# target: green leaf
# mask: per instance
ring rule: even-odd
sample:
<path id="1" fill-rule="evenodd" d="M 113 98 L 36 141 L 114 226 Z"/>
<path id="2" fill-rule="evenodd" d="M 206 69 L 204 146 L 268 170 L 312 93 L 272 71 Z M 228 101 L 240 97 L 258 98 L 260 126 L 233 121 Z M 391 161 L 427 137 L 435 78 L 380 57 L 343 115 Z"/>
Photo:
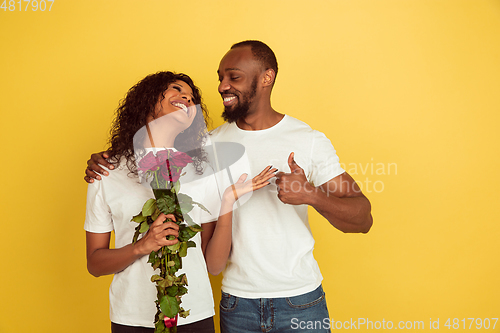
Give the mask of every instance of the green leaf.
<path id="1" fill-rule="evenodd" d="M 158 267 L 159 269 L 160 263 L 161 265 L 161 261 L 160 259 L 156 259 L 152 264 L 153 264 L 152 266 L 155 271 Z"/>
<path id="2" fill-rule="evenodd" d="M 181 243 L 179 250 L 179 256 L 181 257 L 185 257 L 187 255 L 187 251 L 188 247 L 186 242 L 181 242 L 180 245 Z"/>
<path id="3" fill-rule="evenodd" d="M 188 248 L 192 247 L 196 247 L 196 243 L 193 241 L 189 241 L 187 242 L 187 246 Z"/>
<path id="4" fill-rule="evenodd" d="M 189 316 L 190 312 L 190 310 L 182 310 L 184 311 L 180 311 L 179 314 L 180 317 L 185 318 L 188 316 Z"/>
<path id="5" fill-rule="evenodd" d="M 168 261 L 166 266 L 169 267 L 175 266 L 175 262 L 173 261 Z"/>
<path id="6" fill-rule="evenodd" d="M 154 212 L 151 216 L 151 218 L 154 222 L 156 220 L 161 213 L 161 211 L 157 208 L 159 207 L 157 207 Z"/>
<path id="7" fill-rule="evenodd" d="M 180 205 L 177 205 L 176 203 L 175 215 L 177 219 L 178 222 L 182 220 L 184 220 L 184 215 Z"/>
<path id="8" fill-rule="evenodd" d="M 161 189 L 153 189 L 153 192 L 156 199 L 163 198 L 172 197 L 176 195 L 169 189 L 163 188 L 159 188 Z"/>
<path id="9" fill-rule="evenodd" d="M 156 200 L 154 199 L 149 199 L 144 205 L 142 209 L 142 215 L 145 216 L 151 216 L 155 210 L 156 208 Z"/>
<path id="10" fill-rule="evenodd" d="M 178 196 L 178 198 L 179 202 L 192 203 L 193 201 L 191 197 L 183 193 L 179 193 Z"/>
<path id="11" fill-rule="evenodd" d="M 184 273 L 180 275 L 177 279 L 178 282 L 175 284 L 181 285 L 185 285 L 187 286 L 188 284 L 187 277 L 185 273 Z"/>
<path id="12" fill-rule="evenodd" d="M 157 252 L 153 251 L 149 254 L 148 263 L 154 263 L 157 258 L 156 259 Z"/>
<path id="13" fill-rule="evenodd" d="M 178 255 L 174 255 L 173 258 L 174 263 L 175 261 L 175 267 L 174 265 L 175 271 L 177 271 L 177 270 L 182 268 L 182 263 L 181 259 Z"/>
<path id="14" fill-rule="evenodd" d="M 180 208 L 183 214 L 186 214 L 190 212 L 193 208 L 194 207 L 192 203 L 186 202 L 180 202 Z"/>
<path id="15" fill-rule="evenodd" d="M 139 233 L 143 233 L 148 231 L 149 230 L 149 226 L 147 222 L 146 221 L 142 221 L 140 226 Z"/>
<path id="16" fill-rule="evenodd" d="M 163 319 L 161 319 L 155 323 L 155 333 L 160 333 L 164 332 L 165 328 L 166 328 L 164 323 Z"/>
<path id="17" fill-rule="evenodd" d="M 168 295 L 164 295 L 160 300 L 160 307 L 161 311 L 165 316 L 170 318 L 174 318 L 175 316 L 179 311 L 179 303 L 176 298 Z"/>
<path id="18" fill-rule="evenodd" d="M 200 203 L 192 201 L 194 202 L 192 203 L 196 205 L 206 212 L 210 214 L 210 211 L 204 206 Z"/>
<path id="19" fill-rule="evenodd" d="M 178 196 L 179 203 L 183 214 L 189 213 L 193 208 L 193 201 L 191 197 L 185 194 L 181 193 L 179 193 Z"/>
<path id="20" fill-rule="evenodd" d="M 142 210 L 140 213 L 134 216 L 131 220 L 131 221 L 135 222 L 140 223 L 146 220 L 146 217 L 142 215 Z"/>
<path id="21" fill-rule="evenodd" d="M 169 287 L 167 290 L 167 295 L 171 296 L 175 296 L 177 295 L 178 287 L 174 285 L 174 286 Z"/>
<path id="22" fill-rule="evenodd" d="M 196 224 L 193 224 L 189 226 L 189 229 L 193 230 L 191 231 L 200 232 L 204 230 L 201 228 L 202 227 Z"/>
<path id="23" fill-rule="evenodd" d="M 159 275 L 156 274 L 151 277 L 151 282 L 160 281 L 165 280 Z"/>
<path id="24" fill-rule="evenodd" d="M 195 235 L 196 235 L 197 232 L 192 230 L 188 227 L 184 225 L 181 225 L 179 229 L 179 234 L 178 239 L 181 241 L 187 241 Z"/>
<path id="25" fill-rule="evenodd" d="M 190 216 L 190 214 L 189 216 L 186 212 L 186 214 L 183 214 L 184 221 L 189 225 L 195 224 L 194 223 L 194 222 Z"/>
<path id="26" fill-rule="evenodd" d="M 172 192 L 177 193 L 179 193 L 180 186 L 180 182 L 178 181 L 177 180 L 174 184 L 173 189 L 172 187 Z"/>
<path id="27" fill-rule="evenodd" d="M 180 296 L 181 296 L 187 293 L 188 292 L 187 288 L 186 288 L 183 286 L 178 286 L 178 290 L 177 295 Z"/>
<path id="28" fill-rule="evenodd" d="M 136 226 L 132 242 L 134 244 L 136 243 L 140 234 L 139 230 L 140 228 L 140 224 Z"/>
<path id="29" fill-rule="evenodd" d="M 172 214 L 174 213 L 176 208 L 175 199 L 171 197 L 167 196 L 168 197 L 162 197 L 158 199 L 157 200 L 157 205 L 160 211 L 165 214 Z"/>
<path id="30" fill-rule="evenodd" d="M 171 250 L 173 254 L 174 253 L 177 252 L 180 247 L 180 242 L 177 243 L 172 245 L 167 246 L 167 248 Z"/>
<path id="31" fill-rule="evenodd" d="M 158 286 L 162 287 L 163 288 L 167 288 L 171 286 L 172 286 L 173 283 L 167 279 L 163 279 L 165 280 L 162 280 L 158 282 Z"/>

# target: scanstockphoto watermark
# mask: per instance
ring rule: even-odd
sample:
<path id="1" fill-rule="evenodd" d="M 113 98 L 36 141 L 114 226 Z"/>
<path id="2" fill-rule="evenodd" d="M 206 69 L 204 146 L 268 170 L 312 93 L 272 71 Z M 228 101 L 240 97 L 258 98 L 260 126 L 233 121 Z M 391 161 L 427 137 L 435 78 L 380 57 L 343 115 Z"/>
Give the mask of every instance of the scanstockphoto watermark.
<path id="1" fill-rule="evenodd" d="M 334 193 L 340 190 L 341 191 L 349 190 L 355 193 L 363 192 L 364 193 L 382 193 L 385 189 L 385 182 L 386 176 L 396 176 L 398 173 L 398 164 L 393 162 L 387 163 L 373 161 L 375 160 L 371 157 L 371 161 L 367 163 L 354 163 L 344 164 L 340 163 L 340 165 L 348 174 L 354 178 L 355 183 L 350 182 L 349 180 L 340 176 L 339 181 L 335 182 L 328 182 L 323 188 L 327 193 Z M 294 180 L 286 188 L 293 192 L 301 190 L 303 184 L 298 181 Z M 336 171 L 327 167 L 317 172 L 329 174 Z M 284 180 L 282 181 L 285 183 L 288 181 Z"/>
<path id="2" fill-rule="evenodd" d="M 385 184 L 384 180 L 386 176 L 396 176 L 398 173 L 398 165 L 394 162 L 382 162 L 375 160 L 372 156 L 370 162 L 360 163 L 340 163 L 341 167 L 350 175 L 355 179 L 360 192 L 369 193 L 379 193 L 385 191 Z M 354 192 L 357 189 L 353 188 Z"/>
<path id="3" fill-rule="evenodd" d="M 359 318 L 341 321 L 328 318 L 324 318 L 323 320 L 309 321 L 301 321 L 296 318 L 291 318 L 291 329 L 300 331 L 301 330 L 339 330 L 344 329 L 348 330 L 367 329 L 374 329 L 378 330 L 391 329 L 425 329 L 425 323 L 422 321 L 399 321 L 395 323 L 392 321 L 383 319 L 373 321 L 367 318 Z"/>
<path id="4" fill-rule="evenodd" d="M 0 11 L 9 12 L 20 11 L 18 12 L 38 11 L 40 12 L 51 11 L 55 0 L 16 0 L 18 1 L 10 0 L 1 0 Z"/>
<path id="5" fill-rule="evenodd" d="M 336 320 L 329 318 L 324 318 L 323 320 L 309 321 L 302 321 L 297 318 L 291 318 L 291 329 L 299 331 L 304 330 L 339 330 L 343 329 L 348 330 L 366 329 L 375 330 L 400 329 L 401 330 L 439 330 L 440 328 L 449 329 L 490 329 L 494 330 L 497 326 L 498 318 L 431 318 L 427 321 L 421 320 L 400 320 L 394 321 L 382 319 L 383 320 L 371 320 L 368 318 L 360 318 L 345 320 Z"/>
<path id="6" fill-rule="evenodd" d="M 372 157 L 370 162 L 364 163 L 350 163 L 346 164 L 344 163 L 340 163 L 340 166 L 350 174 L 353 175 L 375 175 L 379 176 L 386 175 L 397 175 L 398 171 L 397 163 L 392 162 L 388 163 L 375 161 L 373 157 Z"/>

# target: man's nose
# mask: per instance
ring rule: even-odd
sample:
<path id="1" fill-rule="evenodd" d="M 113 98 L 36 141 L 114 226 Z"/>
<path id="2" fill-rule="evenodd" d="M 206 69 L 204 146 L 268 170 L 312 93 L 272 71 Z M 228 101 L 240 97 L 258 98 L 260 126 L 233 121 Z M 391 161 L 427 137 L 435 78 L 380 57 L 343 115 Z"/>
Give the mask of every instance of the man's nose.
<path id="1" fill-rule="evenodd" d="M 230 89 L 229 83 L 228 85 L 225 80 L 222 80 L 219 84 L 218 89 L 219 93 L 222 93 Z"/>

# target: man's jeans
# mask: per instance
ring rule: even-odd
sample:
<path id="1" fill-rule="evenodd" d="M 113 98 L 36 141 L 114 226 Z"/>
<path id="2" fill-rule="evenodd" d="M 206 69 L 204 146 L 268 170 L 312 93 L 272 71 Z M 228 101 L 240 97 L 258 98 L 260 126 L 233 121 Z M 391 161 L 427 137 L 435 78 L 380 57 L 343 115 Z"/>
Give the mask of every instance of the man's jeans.
<path id="1" fill-rule="evenodd" d="M 302 295 L 292 297 L 251 299 L 237 297 L 223 292 L 220 304 L 220 325 L 222 333 L 268 332 L 298 332 L 302 333 L 309 332 L 330 332 L 330 321 L 324 293 L 320 285 L 316 290 Z"/>

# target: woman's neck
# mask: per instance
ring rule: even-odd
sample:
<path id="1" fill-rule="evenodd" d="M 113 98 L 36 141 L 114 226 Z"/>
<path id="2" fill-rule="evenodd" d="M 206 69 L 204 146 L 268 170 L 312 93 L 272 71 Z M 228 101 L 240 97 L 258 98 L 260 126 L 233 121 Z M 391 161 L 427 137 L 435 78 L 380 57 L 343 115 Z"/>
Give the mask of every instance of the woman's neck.
<path id="1" fill-rule="evenodd" d="M 144 146 L 147 147 L 154 147 L 158 148 L 163 147 L 168 147 L 170 148 L 174 146 L 175 139 L 179 133 L 173 130 L 169 130 L 169 126 L 164 126 L 159 122 L 154 120 L 146 124 L 147 136 L 145 139 Z"/>

